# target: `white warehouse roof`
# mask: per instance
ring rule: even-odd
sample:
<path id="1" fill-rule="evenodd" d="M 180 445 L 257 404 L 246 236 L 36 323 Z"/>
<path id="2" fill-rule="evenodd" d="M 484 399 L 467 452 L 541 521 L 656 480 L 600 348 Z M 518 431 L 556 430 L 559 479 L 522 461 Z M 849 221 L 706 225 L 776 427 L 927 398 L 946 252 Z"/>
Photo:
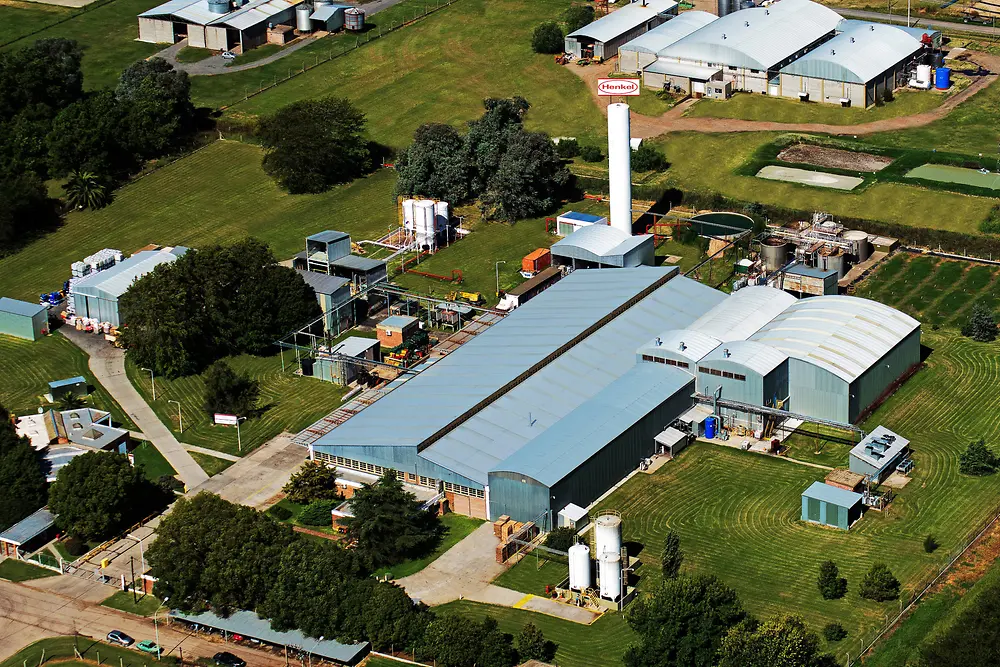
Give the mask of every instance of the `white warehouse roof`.
<path id="1" fill-rule="evenodd" d="M 209 10 L 208 0 L 171 0 L 137 15 L 142 18 L 176 18 L 195 25 L 225 25 L 235 29 L 242 30 L 260 24 L 275 15 L 300 4 L 300 0 L 254 0 L 233 11 L 221 14 Z"/>
<path id="2" fill-rule="evenodd" d="M 879 23 L 869 23 L 858 21 L 844 21 L 841 27 L 843 32 L 782 69 L 781 73 L 843 82 L 864 84 L 922 49 L 921 39 L 903 28 Z"/>
<path id="3" fill-rule="evenodd" d="M 741 67 L 765 71 L 807 47 L 836 29 L 842 17 L 827 7 L 808 0 L 780 0 L 766 8 L 758 7 L 737 11 L 710 23 L 660 52 L 659 56 L 683 60 Z"/>
<path id="4" fill-rule="evenodd" d="M 628 32 L 652 19 L 658 15 L 675 9 L 679 4 L 673 0 L 640 0 L 627 5 L 571 33 L 566 37 L 584 37 L 592 39 L 598 42 L 608 42 Z"/>
<path id="5" fill-rule="evenodd" d="M 747 339 L 785 310 L 797 302 L 796 298 L 783 290 L 762 286 L 751 286 L 739 290 L 730 295 L 725 301 L 708 311 L 688 328 L 709 335 L 723 342 Z"/>
<path id="6" fill-rule="evenodd" d="M 187 252 L 187 248 L 180 246 L 152 251 L 142 251 L 108 269 L 84 277 L 74 282 L 73 293 L 112 299 L 118 298 L 128 290 L 135 281 L 154 270 L 158 265 L 168 262 L 172 262 Z"/>
<path id="7" fill-rule="evenodd" d="M 676 17 L 652 29 L 622 46 L 620 50 L 645 52 L 655 54 L 693 32 L 717 19 L 715 15 L 702 11 L 688 11 L 680 14 Z"/>
<path id="8" fill-rule="evenodd" d="M 787 354 L 779 350 L 755 341 L 747 341 L 737 340 L 720 345 L 700 360 L 707 363 L 713 360 L 720 360 L 739 364 L 761 375 L 765 376 L 789 358 Z"/>

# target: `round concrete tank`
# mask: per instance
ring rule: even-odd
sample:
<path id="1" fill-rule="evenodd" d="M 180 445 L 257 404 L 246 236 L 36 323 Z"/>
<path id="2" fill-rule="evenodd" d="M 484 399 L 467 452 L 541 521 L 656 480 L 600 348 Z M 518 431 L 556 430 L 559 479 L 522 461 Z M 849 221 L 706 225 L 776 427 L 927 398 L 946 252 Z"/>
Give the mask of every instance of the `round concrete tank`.
<path id="1" fill-rule="evenodd" d="M 591 573 L 590 548 L 586 544 L 578 543 L 569 548 L 569 585 L 572 590 L 585 590 L 591 587 Z"/>
<path id="2" fill-rule="evenodd" d="M 850 242 L 852 246 L 852 252 L 857 262 L 864 262 L 870 257 L 871 251 L 871 246 L 866 232 L 859 230 L 846 230 L 843 235 L 844 240 Z"/>
<path id="3" fill-rule="evenodd" d="M 838 249 L 829 250 L 825 249 L 820 251 L 820 268 L 824 270 L 836 271 L 839 279 L 844 277 L 846 273 L 846 259 L 843 253 Z"/>
<path id="4" fill-rule="evenodd" d="M 345 22 L 345 29 L 353 31 L 359 31 L 363 30 L 365 23 L 365 14 L 364 10 L 354 7 L 349 9 L 345 10 L 344 14 Z"/>
<path id="5" fill-rule="evenodd" d="M 608 553 L 619 554 L 622 545 L 621 528 L 622 522 L 621 517 L 615 514 L 605 514 L 597 517 L 595 523 L 596 545 L 596 551 L 597 555 Z"/>
<path id="6" fill-rule="evenodd" d="M 619 598 L 621 594 L 622 574 L 622 566 L 620 553 L 605 553 L 600 555 L 599 564 L 600 593 L 601 597 L 606 599 L 615 600 Z"/>
<path id="7" fill-rule="evenodd" d="M 789 244 L 783 239 L 776 237 L 768 237 L 762 243 L 761 249 L 763 262 L 767 271 L 774 271 L 779 269 L 786 263 L 789 251 Z"/>
<path id="8" fill-rule="evenodd" d="M 313 11 L 311 7 L 303 4 L 296 7 L 295 15 L 296 17 L 296 27 L 301 32 L 311 32 L 312 27 L 310 17 Z"/>

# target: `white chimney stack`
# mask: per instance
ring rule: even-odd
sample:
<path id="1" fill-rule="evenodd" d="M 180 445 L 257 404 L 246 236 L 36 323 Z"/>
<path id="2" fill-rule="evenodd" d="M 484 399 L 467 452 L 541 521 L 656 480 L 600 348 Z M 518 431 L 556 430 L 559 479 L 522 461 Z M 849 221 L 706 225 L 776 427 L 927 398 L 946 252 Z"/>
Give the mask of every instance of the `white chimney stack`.
<path id="1" fill-rule="evenodd" d="M 630 138 L 630 107 L 623 103 L 615 103 L 608 106 L 608 145 L 610 200 L 610 225 L 632 236 L 631 187 L 631 170 L 630 161 L 631 155 Z"/>

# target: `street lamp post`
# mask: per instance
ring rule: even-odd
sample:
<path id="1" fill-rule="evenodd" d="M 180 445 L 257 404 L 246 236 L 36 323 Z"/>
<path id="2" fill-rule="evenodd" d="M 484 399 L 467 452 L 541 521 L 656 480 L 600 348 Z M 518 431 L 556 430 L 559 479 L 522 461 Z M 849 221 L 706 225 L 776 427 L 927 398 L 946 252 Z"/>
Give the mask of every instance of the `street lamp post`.
<path id="1" fill-rule="evenodd" d="M 154 612 L 153 618 L 155 635 L 155 640 L 157 648 L 157 660 L 160 660 L 161 656 L 162 650 L 159 643 L 158 628 L 157 619 L 157 614 L 161 608 L 163 608 L 168 601 L 169 601 L 169 597 L 167 597 L 162 600 L 162 602 Z"/>
<path id="2" fill-rule="evenodd" d="M 155 379 L 153 370 L 148 368 L 143 368 L 140 370 L 148 371 L 151 377 L 152 393 L 152 398 L 155 402 L 156 399 L 155 384 Z"/>
<path id="3" fill-rule="evenodd" d="M 240 427 L 240 423 L 246 420 L 246 417 L 237 417 L 237 422 L 238 444 L 238 451 L 242 452 L 241 440 Z"/>
<path id="4" fill-rule="evenodd" d="M 173 400 L 168 399 L 168 403 L 173 403 L 177 405 L 179 422 L 179 429 L 180 433 L 183 433 L 183 423 L 182 418 L 181 405 L 179 401 Z"/>
<path id="5" fill-rule="evenodd" d="M 495 263 L 496 283 L 496 295 L 499 299 L 499 264 L 506 264 L 506 261 L 500 260 Z"/>

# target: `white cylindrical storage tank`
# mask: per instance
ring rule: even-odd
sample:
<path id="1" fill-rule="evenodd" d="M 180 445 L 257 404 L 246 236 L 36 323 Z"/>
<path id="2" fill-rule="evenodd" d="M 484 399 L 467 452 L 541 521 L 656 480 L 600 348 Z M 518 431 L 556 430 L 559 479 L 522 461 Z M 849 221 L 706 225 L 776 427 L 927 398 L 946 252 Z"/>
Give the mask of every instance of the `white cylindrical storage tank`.
<path id="1" fill-rule="evenodd" d="M 924 83 L 931 84 L 931 65 L 917 65 L 917 79 L 920 83 Z"/>
<path id="2" fill-rule="evenodd" d="M 431 200 L 417 200 L 414 205 L 414 232 L 418 245 L 422 247 L 427 245 L 430 250 L 436 250 L 435 237 L 435 203 Z"/>
<path id="3" fill-rule="evenodd" d="M 446 230 L 448 228 L 450 220 L 449 207 L 449 203 L 442 201 L 440 201 L 435 203 L 436 221 L 436 230 L 439 232 Z"/>
<path id="4" fill-rule="evenodd" d="M 615 600 L 619 598 L 621 594 L 621 588 L 622 572 L 621 557 L 619 553 L 605 553 L 600 555 L 599 562 L 600 596 L 606 599 Z"/>
<path id="5" fill-rule="evenodd" d="M 859 230 L 846 230 L 843 236 L 845 240 L 851 242 L 852 248 L 852 252 L 857 262 L 865 262 L 870 256 L 870 245 L 867 232 Z"/>
<path id="6" fill-rule="evenodd" d="M 615 103 L 608 106 L 608 144 L 610 215 L 610 225 L 632 236 L 631 189 L 631 175 L 630 160 L 631 156 L 630 137 L 630 107 L 623 103 Z"/>
<path id="7" fill-rule="evenodd" d="M 413 231 L 415 217 L 414 208 L 417 200 L 407 199 L 402 202 L 402 207 L 404 227 L 407 231 Z"/>
<path id="8" fill-rule="evenodd" d="M 301 32 L 311 32 L 311 23 L 310 16 L 312 12 L 312 8 L 310 6 L 303 4 L 296 7 L 295 16 L 296 14 L 296 27 Z"/>
<path id="9" fill-rule="evenodd" d="M 605 553 L 610 553 L 619 554 L 622 545 L 621 528 L 621 524 L 622 520 L 619 516 L 611 514 L 599 515 L 595 522 L 596 548 L 596 555 L 600 556 Z"/>
<path id="10" fill-rule="evenodd" d="M 590 549 L 586 544 L 578 543 L 569 548 L 569 585 L 572 590 L 585 590 L 591 588 L 591 574 Z"/>

